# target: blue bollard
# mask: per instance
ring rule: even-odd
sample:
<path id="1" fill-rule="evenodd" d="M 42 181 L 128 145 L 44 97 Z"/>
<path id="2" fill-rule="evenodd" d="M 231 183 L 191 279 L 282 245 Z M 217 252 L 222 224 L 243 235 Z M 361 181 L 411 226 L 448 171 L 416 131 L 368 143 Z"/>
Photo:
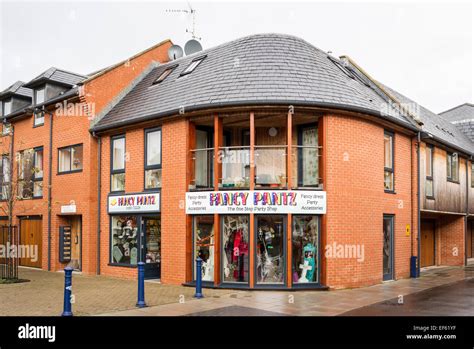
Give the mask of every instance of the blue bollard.
<path id="1" fill-rule="evenodd" d="M 71 303 L 72 283 L 72 274 L 73 268 L 69 267 L 64 268 L 65 276 L 65 281 L 64 296 L 64 300 L 63 311 L 61 315 L 62 316 L 73 316 Z"/>
<path id="2" fill-rule="evenodd" d="M 196 291 L 194 297 L 199 299 L 204 297 L 202 293 L 202 259 L 199 257 L 197 257 L 196 260 Z"/>
<path id="3" fill-rule="evenodd" d="M 138 299 L 136 305 L 137 307 L 142 308 L 147 306 L 145 302 L 145 294 L 144 275 L 144 271 L 145 263 L 143 262 L 138 262 Z"/>

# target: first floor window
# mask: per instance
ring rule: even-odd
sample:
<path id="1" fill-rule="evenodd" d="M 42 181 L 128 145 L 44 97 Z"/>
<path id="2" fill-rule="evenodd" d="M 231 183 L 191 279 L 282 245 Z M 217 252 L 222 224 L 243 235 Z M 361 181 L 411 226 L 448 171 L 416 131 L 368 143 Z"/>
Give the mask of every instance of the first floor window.
<path id="1" fill-rule="evenodd" d="M 319 170 L 318 137 L 318 131 L 317 127 L 306 127 L 301 129 L 299 137 L 299 158 L 300 162 L 299 169 L 299 186 L 313 186 L 315 187 L 319 185 Z"/>
<path id="2" fill-rule="evenodd" d="M 256 252 L 257 274 L 257 284 L 283 284 L 285 273 L 285 231 L 285 217 L 281 215 L 262 215 L 256 217 Z"/>
<path id="3" fill-rule="evenodd" d="M 33 197 L 42 197 L 43 195 L 43 148 L 41 147 L 39 148 L 35 148 L 34 151 L 34 158 L 33 179 Z"/>
<path id="4" fill-rule="evenodd" d="M 78 145 L 70 146 L 59 149 L 59 173 L 64 173 L 80 171 L 83 169 L 83 144 Z"/>
<path id="5" fill-rule="evenodd" d="M 384 187 L 385 191 L 394 191 L 394 171 L 393 144 L 393 140 L 394 136 L 392 132 L 385 131 L 384 136 Z"/>
<path id="6" fill-rule="evenodd" d="M 425 188 L 425 193 L 428 198 L 432 198 L 434 194 L 433 189 L 433 147 L 429 145 L 426 146 L 425 155 L 425 169 L 426 173 Z"/>
<path id="7" fill-rule="evenodd" d="M 456 153 L 447 153 L 447 179 L 451 181 L 458 182 L 459 180 L 459 166 L 458 154 Z"/>
<path id="8" fill-rule="evenodd" d="M 33 190 L 34 168 L 34 149 L 28 149 L 17 153 L 18 179 L 18 196 L 23 199 L 27 199 L 33 197 Z"/>
<path id="9" fill-rule="evenodd" d="M 249 216 L 231 215 L 223 216 L 223 230 L 222 234 L 223 250 L 222 266 L 223 270 L 223 282 L 229 282 L 248 283 L 249 279 Z"/>
<path id="10" fill-rule="evenodd" d="M 1 158 L 1 164 L 0 162 L 1 170 L 0 168 L 1 180 L 1 199 L 3 200 L 7 200 L 9 195 L 10 175 L 10 159 L 8 155 L 3 155 Z"/>
<path id="11" fill-rule="evenodd" d="M 41 112 L 35 112 L 34 115 L 34 126 L 39 126 L 44 125 L 44 113 L 40 111 Z"/>
<path id="12" fill-rule="evenodd" d="M 214 281 L 214 216 L 194 216 L 194 249 L 195 257 L 200 257 L 202 260 L 202 268 L 201 273 L 203 281 Z M 194 270 L 194 277 L 198 271 Z M 195 263 L 193 263 L 194 269 L 195 267 Z"/>
<path id="13" fill-rule="evenodd" d="M 112 162 L 111 171 L 111 191 L 125 191 L 125 136 L 120 136 L 118 137 L 113 137 L 111 141 L 111 164 Z"/>
<path id="14" fill-rule="evenodd" d="M 293 216 L 292 241 L 292 274 L 293 283 L 313 283 L 318 282 L 318 275 L 319 267 L 318 263 L 319 249 L 319 222 L 317 216 Z"/>
<path id="15" fill-rule="evenodd" d="M 112 216 L 111 223 L 111 262 L 113 263 L 135 265 L 137 264 L 139 256 L 138 243 L 138 233 L 137 216 Z"/>
<path id="16" fill-rule="evenodd" d="M 152 189 L 161 188 L 161 145 L 162 133 L 161 129 L 154 129 L 150 130 L 145 130 L 145 149 L 146 153 L 145 172 L 145 189 Z"/>
<path id="17" fill-rule="evenodd" d="M 472 162 L 471 165 L 471 187 L 474 187 L 474 162 Z"/>

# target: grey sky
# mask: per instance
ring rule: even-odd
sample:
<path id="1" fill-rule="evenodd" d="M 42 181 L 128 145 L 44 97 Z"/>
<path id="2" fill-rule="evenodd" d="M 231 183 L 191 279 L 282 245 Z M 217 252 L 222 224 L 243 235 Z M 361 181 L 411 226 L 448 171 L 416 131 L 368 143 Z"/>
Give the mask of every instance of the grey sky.
<path id="1" fill-rule="evenodd" d="M 196 31 L 205 49 L 245 35 L 269 32 L 292 34 L 302 38 L 324 51 L 332 51 L 334 55 L 347 54 L 376 79 L 406 95 L 436 113 L 465 102 L 473 102 L 473 6 L 471 2 L 374 3 L 306 2 L 190 2 L 197 11 Z M 167 13 L 166 9 L 187 9 L 187 2 L 38 2 L 7 2 L 0 0 L 0 90 L 4 89 L 17 80 L 28 81 L 51 66 L 86 74 L 122 60 L 167 38 L 182 46 L 191 36 L 184 31 L 191 25 L 191 16 Z"/>

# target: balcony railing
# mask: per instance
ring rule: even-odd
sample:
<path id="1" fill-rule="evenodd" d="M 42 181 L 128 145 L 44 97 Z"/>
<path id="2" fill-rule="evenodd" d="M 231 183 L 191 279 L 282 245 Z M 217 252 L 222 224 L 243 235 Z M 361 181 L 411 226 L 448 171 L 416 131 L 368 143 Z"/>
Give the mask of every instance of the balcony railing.
<path id="1" fill-rule="evenodd" d="M 279 188 L 287 186 L 286 160 L 287 154 L 287 146 L 255 146 L 254 154 L 255 160 L 255 187 L 268 187 Z"/>
<path id="2" fill-rule="evenodd" d="M 320 152 L 321 146 L 305 146 L 293 145 L 291 149 L 291 157 L 290 174 L 287 173 L 287 165 L 288 147 L 284 145 L 259 145 L 254 147 L 255 182 L 255 189 L 276 188 L 288 188 L 288 177 L 291 176 L 291 187 L 321 188 L 322 184 L 319 167 Z M 217 161 L 221 168 L 218 185 L 221 190 L 244 189 L 249 189 L 251 185 L 250 168 L 251 170 L 250 151 L 250 146 L 231 146 L 227 147 L 220 147 L 217 154 Z M 194 178 L 191 184 L 190 190 L 209 189 L 214 188 L 214 148 L 192 149 L 192 163 L 194 174 Z"/>
<path id="3" fill-rule="evenodd" d="M 194 179 L 191 184 L 191 189 L 208 189 L 214 187 L 213 183 L 214 157 L 214 148 L 204 148 L 198 149 L 191 150 L 192 156 L 192 166 L 194 174 Z"/>
<path id="4" fill-rule="evenodd" d="M 250 188 L 250 147 L 242 147 L 236 146 L 234 147 L 223 147 L 219 148 L 218 160 L 222 166 L 222 176 L 219 180 L 219 187 L 227 189 L 238 188 Z"/>

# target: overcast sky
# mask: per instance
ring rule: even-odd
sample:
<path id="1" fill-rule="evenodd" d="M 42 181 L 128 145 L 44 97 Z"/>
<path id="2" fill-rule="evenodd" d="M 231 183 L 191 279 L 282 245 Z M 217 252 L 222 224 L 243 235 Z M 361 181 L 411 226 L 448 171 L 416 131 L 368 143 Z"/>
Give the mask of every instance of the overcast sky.
<path id="1" fill-rule="evenodd" d="M 206 2 L 190 1 L 196 12 L 196 34 L 201 37 L 203 47 L 208 48 L 249 34 L 275 32 L 296 35 L 325 51 L 331 51 L 338 56 L 347 54 L 376 79 L 406 95 L 437 113 L 466 102 L 473 102 L 473 6 L 471 1 L 457 2 L 364 2 Z M 86 74 L 120 61 L 167 38 L 182 46 L 191 37 L 185 30 L 192 27 L 191 15 L 170 13 L 165 10 L 189 9 L 186 2 L 126 2 L 90 1 L 32 2 L 0 0 L 0 90 L 4 89 L 17 80 L 28 81 L 51 66 Z"/>

